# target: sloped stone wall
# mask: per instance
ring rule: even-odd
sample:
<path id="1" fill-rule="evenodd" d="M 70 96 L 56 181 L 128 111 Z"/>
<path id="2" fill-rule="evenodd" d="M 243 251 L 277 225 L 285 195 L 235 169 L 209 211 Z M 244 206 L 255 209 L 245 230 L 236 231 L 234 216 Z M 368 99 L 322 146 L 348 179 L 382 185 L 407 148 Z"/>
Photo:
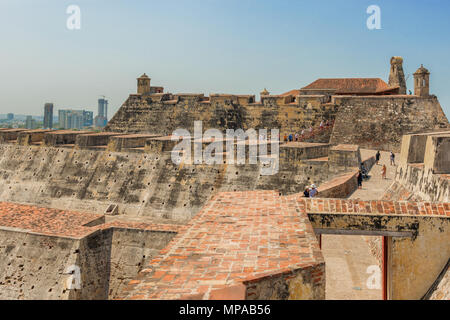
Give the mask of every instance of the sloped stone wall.
<path id="1" fill-rule="evenodd" d="M 80 243 L 74 239 L 67 239 L 27 233 L 26 230 L 9 229 L 2 227 L 0 231 L 0 299 L 69 299 L 70 292 L 66 287 L 66 282 L 69 276 L 65 273 L 70 265 L 75 264 L 77 251 Z"/>
<path id="2" fill-rule="evenodd" d="M 302 192 L 304 187 L 313 183 L 318 185 L 329 178 L 327 161 L 314 162 L 306 159 L 296 159 L 293 154 L 282 156 L 278 173 L 266 176 L 261 174 L 262 163 L 237 165 L 222 164 L 210 165 L 175 165 L 171 160 L 169 151 L 158 154 L 138 153 L 119 153 L 90 150 L 30 146 L 0 145 L 0 200 L 34 204 L 61 209 L 67 209 L 97 213 L 104 213 L 110 204 L 117 204 L 121 215 L 149 217 L 185 221 L 191 218 L 211 196 L 220 191 L 269 190 L 277 190 L 283 194 Z M 327 148 L 319 147 L 317 155 L 323 155 Z"/>
<path id="3" fill-rule="evenodd" d="M 436 97 L 422 98 L 411 96 L 351 97 L 340 96 L 334 98 L 334 102 L 339 106 L 331 138 L 329 143 L 336 144 L 342 143 L 351 144 L 356 144 L 363 148 L 378 149 L 388 151 L 399 152 L 401 143 L 402 135 L 410 133 L 435 129 L 449 127 L 449 123 Z"/>
<path id="4" fill-rule="evenodd" d="M 281 104 L 278 97 L 268 97 L 261 103 L 244 103 L 235 96 L 212 99 L 211 101 L 204 101 L 205 97 L 201 94 L 195 95 L 178 95 L 170 98 L 168 93 L 166 99 L 172 99 L 164 101 L 164 97 L 156 99 L 150 96 L 131 95 L 105 127 L 105 131 L 109 131 L 133 133 L 150 133 L 170 135 L 176 128 L 182 128 L 193 132 L 194 121 L 203 120 L 203 129 L 215 128 L 220 130 L 241 128 L 245 130 L 250 128 L 257 129 L 263 128 L 272 129 L 279 128 L 281 134 L 299 132 L 303 128 L 308 128 L 312 125 L 317 127 L 321 120 L 333 120 L 336 110 L 336 106 L 323 104 L 321 96 L 306 98 L 297 103 Z"/>

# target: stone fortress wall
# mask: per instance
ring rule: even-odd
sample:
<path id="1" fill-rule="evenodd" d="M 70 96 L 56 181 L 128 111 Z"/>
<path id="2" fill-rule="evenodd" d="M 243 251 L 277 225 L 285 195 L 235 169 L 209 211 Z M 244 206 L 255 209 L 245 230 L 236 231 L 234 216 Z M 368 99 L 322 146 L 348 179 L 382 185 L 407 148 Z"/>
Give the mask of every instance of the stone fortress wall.
<path id="1" fill-rule="evenodd" d="M 0 264 L 0 299 L 113 299 L 142 269 L 148 261 L 158 254 L 178 232 L 177 226 L 116 223 L 105 224 L 105 217 L 100 215 L 61 211 L 31 206 L 12 204 L 1 202 L 0 250 L 1 257 Z M 7 216 L 7 211 L 12 212 L 21 217 Z"/>
<path id="2" fill-rule="evenodd" d="M 261 175 L 264 163 L 248 164 L 231 164 L 227 162 L 213 165 L 201 164 L 174 164 L 171 158 L 171 151 L 176 142 L 167 137 L 153 137 L 138 135 L 85 134 L 81 133 L 75 138 L 75 145 L 56 144 L 56 146 L 4 144 L 0 146 L 0 198 L 4 201 L 34 204 L 62 209 L 85 210 L 95 213 L 105 213 L 110 206 L 117 206 L 117 214 L 133 217 L 165 219 L 176 221 L 186 221 L 196 214 L 211 196 L 221 191 L 278 190 L 282 195 L 302 192 L 304 187 L 314 183 L 318 185 L 338 175 L 354 171 L 360 161 L 359 148 L 349 152 L 344 145 L 331 148 L 329 144 L 313 143 L 280 143 L 279 172 L 273 175 Z M 56 141 L 52 136 L 58 135 L 62 142 L 64 134 L 57 132 L 49 132 L 43 138 L 43 142 Z M 67 141 L 72 142 L 74 133 L 67 132 Z M 117 150 L 117 140 L 121 141 L 119 153 L 111 150 Z M 245 147 L 247 154 L 250 147 L 248 143 Z M 203 149 L 209 145 L 204 142 Z"/>
<path id="3" fill-rule="evenodd" d="M 438 128 L 448 128 L 448 121 L 436 97 L 419 97 L 404 96 L 359 97 L 335 97 L 335 103 L 339 106 L 339 110 L 336 115 L 336 119 L 330 143 L 334 144 L 339 143 L 356 144 L 363 148 L 376 149 L 388 151 L 399 152 L 403 134 L 428 131 Z"/>
<path id="4" fill-rule="evenodd" d="M 403 136 L 401 151 L 401 155 L 399 160 L 394 182 L 386 192 L 384 199 L 401 200 L 417 200 L 445 202 L 449 202 L 450 186 L 449 180 L 450 174 L 450 130 L 435 131 L 437 132 L 412 134 Z"/>
<path id="5" fill-rule="evenodd" d="M 138 79 L 138 94 L 132 94 L 101 133 L 12 129 L 0 131 L 0 298 L 14 299 L 201 298 L 206 299 L 232 297 L 239 299 L 324 299 L 325 266 L 316 235 L 329 229 L 359 234 L 374 234 L 390 237 L 390 299 L 418 299 L 428 290 L 448 258 L 448 230 L 450 211 L 448 204 L 448 139 L 446 134 L 422 136 L 413 132 L 449 126 L 437 99 L 425 87 L 415 88 L 416 95 L 405 95 L 400 58 L 391 60 L 391 83 L 370 95 L 366 95 L 365 79 L 358 95 L 325 87 L 272 96 L 265 92 L 258 103 L 254 96 L 213 94 L 207 97 L 201 94 L 164 94 L 162 87 L 150 87 L 150 79 L 145 76 Z M 203 129 L 280 129 L 281 135 L 298 132 L 327 119 L 334 123 L 333 129 L 315 137 L 311 142 L 276 142 L 280 148 L 279 171 L 272 175 L 262 175 L 263 164 L 233 164 L 227 161 L 213 165 L 191 164 L 185 156 L 180 164 L 173 163 L 170 153 L 176 143 L 170 135 L 177 128 L 188 129 L 192 134 L 195 120 L 203 120 Z M 374 158 L 361 159 L 360 146 L 394 151 L 403 148 L 395 183 L 391 187 L 392 198 L 385 201 L 351 201 L 322 198 L 303 199 L 303 188 L 312 183 L 318 184 L 321 197 L 344 197 L 355 189 L 356 171 L 362 161 L 369 170 Z M 67 290 L 67 268 L 73 265 L 80 266 L 83 288 Z M 404 191 L 421 200 L 442 202 L 405 202 Z M 250 146 L 260 146 L 259 142 L 249 139 L 244 142 L 247 157 Z M 422 67 L 415 74 L 415 78 L 428 77 L 427 70 Z M 204 151 L 211 140 L 200 141 Z M 399 144 L 403 133 L 410 134 Z"/>
<path id="6" fill-rule="evenodd" d="M 332 96 L 328 102 L 326 95 L 304 96 L 288 96 L 290 103 L 285 103 L 286 97 L 271 96 L 263 97 L 262 101 L 257 103 L 242 102 L 236 95 L 221 96 L 222 99 L 208 98 L 203 95 L 171 95 L 145 96 L 132 94 L 104 129 L 108 131 L 133 133 L 139 132 L 171 134 L 176 128 L 183 128 L 193 132 L 193 122 L 202 119 L 204 129 L 215 128 L 248 129 L 279 128 L 281 135 L 298 132 L 311 126 L 317 126 L 322 121 L 335 121 L 330 142 L 334 144 L 357 144 L 363 147 L 398 152 L 403 134 L 426 131 L 441 127 L 448 127 L 448 121 L 436 97 L 398 96 Z M 167 104 L 163 99 L 169 99 Z"/>
<path id="7" fill-rule="evenodd" d="M 189 94 L 155 93 L 151 90 L 150 79 L 145 75 L 138 79 L 138 92 L 130 95 L 107 125 L 105 131 L 110 132 L 141 133 L 171 135 L 175 129 L 181 128 L 193 132 L 194 121 L 202 121 L 204 130 L 214 128 L 224 131 L 228 129 L 279 129 L 281 135 L 298 133 L 303 129 L 318 126 L 321 121 L 330 121 L 335 123 L 330 137 L 326 136 L 322 142 L 329 142 L 334 145 L 339 144 L 355 144 L 365 148 L 399 152 L 402 135 L 449 127 L 449 123 L 436 96 L 429 94 L 430 73 L 422 66 L 414 74 L 414 94 L 407 95 L 401 57 L 392 57 L 389 84 L 384 83 L 381 79 L 366 78 L 320 79 L 299 90 L 292 90 L 280 95 L 271 95 L 265 90 L 261 93 L 259 101 L 252 95 L 212 94 Z"/>
<path id="8" fill-rule="evenodd" d="M 202 120 L 204 130 L 211 128 L 216 128 L 220 130 L 229 129 L 241 129 L 245 130 L 252 128 L 256 130 L 261 129 L 280 129 L 280 135 L 298 132 L 303 128 L 308 128 L 312 125 L 317 127 L 321 120 L 332 120 L 336 111 L 336 106 L 325 103 L 326 96 L 316 95 L 298 97 L 290 96 L 264 96 L 261 101 L 255 102 L 255 96 L 221 95 L 211 94 L 208 98 L 201 94 L 167 94 L 150 94 L 146 95 L 136 94 L 130 95 L 123 105 L 106 126 L 105 131 L 136 133 L 152 133 L 170 135 L 176 128 L 182 128 L 193 132 L 194 121 Z"/>

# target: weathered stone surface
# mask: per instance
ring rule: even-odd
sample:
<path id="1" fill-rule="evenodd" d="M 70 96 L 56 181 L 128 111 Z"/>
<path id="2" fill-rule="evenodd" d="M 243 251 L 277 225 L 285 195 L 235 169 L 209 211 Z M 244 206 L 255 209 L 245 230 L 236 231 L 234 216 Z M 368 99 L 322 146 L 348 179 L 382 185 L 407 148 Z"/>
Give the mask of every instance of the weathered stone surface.
<path id="1" fill-rule="evenodd" d="M 309 126 L 318 126 L 321 120 L 332 120 L 336 111 L 336 106 L 323 104 L 320 96 L 313 96 L 304 98 L 296 102 L 290 102 L 294 97 L 265 96 L 262 102 L 254 102 L 250 96 L 222 95 L 213 95 L 208 99 L 202 94 L 195 95 L 175 94 L 166 94 L 162 95 L 150 95 L 146 96 L 132 95 L 128 98 L 106 127 L 105 131 L 152 133 L 171 135 L 176 128 L 188 129 L 192 135 L 194 121 L 203 120 L 203 129 L 216 128 L 220 130 L 231 129 L 266 129 L 279 128 L 281 135 L 300 132 L 302 128 L 309 128 Z"/>
<path id="2" fill-rule="evenodd" d="M 436 97 L 422 98 L 411 96 L 397 96 L 366 97 L 335 97 L 335 103 L 339 106 L 330 143 L 335 144 L 343 143 L 348 144 L 356 144 L 363 148 L 377 149 L 389 151 L 399 152 L 400 148 L 402 135 L 423 131 L 435 130 L 437 128 L 449 128 L 449 123 Z"/>
<path id="3" fill-rule="evenodd" d="M 391 65 L 389 77 L 389 85 L 392 86 L 399 86 L 399 94 L 406 94 L 406 82 L 404 73 L 403 68 L 403 58 L 401 57 L 392 57 L 390 61 Z"/>
<path id="4" fill-rule="evenodd" d="M 327 155 L 329 146 L 325 144 L 287 143 L 280 148 L 280 161 L 278 174 L 270 175 L 261 175 L 262 164 L 224 164 L 207 165 L 183 164 L 177 165 L 172 162 L 170 152 L 162 151 L 147 153 L 121 153 L 104 151 L 32 146 L 26 147 L 11 145 L 0 145 L 0 200 L 43 205 L 63 209 L 73 209 L 103 214 L 111 204 L 118 204 L 120 215 L 152 217 L 186 221 L 196 214 L 211 196 L 221 191 L 276 190 L 283 194 L 290 194 L 303 191 L 304 187 L 313 183 L 318 184 L 335 176 L 330 171 L 328 161 L 319 158 Z M 149 141 L 172 142 L 166 138 L 153 138 Z"/>

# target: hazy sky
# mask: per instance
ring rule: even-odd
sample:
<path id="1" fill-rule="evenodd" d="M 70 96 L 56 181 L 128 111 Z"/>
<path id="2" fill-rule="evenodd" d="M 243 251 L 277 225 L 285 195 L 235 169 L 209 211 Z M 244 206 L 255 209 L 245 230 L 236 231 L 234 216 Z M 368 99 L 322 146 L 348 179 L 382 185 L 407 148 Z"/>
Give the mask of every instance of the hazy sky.
<path id="1" fill-rule="evenodd" d="M 45 102 L 54 102 L 56 110 L 70 107 L 88 109 L 97 112 L 97 99 L 104 94 L 110 101 L 110 118 L 130 94 L 136 92 L 136 78 L 145 71 L 152 79 L 152 85 L 161 85 L 169 92 L 182 92 L 258 94 L 265 86 L 273 95 L 302 87 L 320 77 L 379 77 L 387 81 L 390 57 L 394 55 L 404 56 L 404 69 L 408 79 L 408 89 L 413 89 L 412 74 L 422 63 L 431 71 L 431 92 L 438 96 L 446 114 L 450 116 L 450 92 L 448 84 L 450 77 L 450 1 L 392 1 L 359 0 L 331 1 L 195 0 L 162 1 L 114 0 L 0 0 L 0 113 L 8 113 L 42 115 Z M 66 28 L 67 8 L 72 3 L 81 8 L 81 30 L 70 30 Z M 381 8 L 381 30 L 370 30 L 366 27 L 367 7 L 374 4 Z"/>

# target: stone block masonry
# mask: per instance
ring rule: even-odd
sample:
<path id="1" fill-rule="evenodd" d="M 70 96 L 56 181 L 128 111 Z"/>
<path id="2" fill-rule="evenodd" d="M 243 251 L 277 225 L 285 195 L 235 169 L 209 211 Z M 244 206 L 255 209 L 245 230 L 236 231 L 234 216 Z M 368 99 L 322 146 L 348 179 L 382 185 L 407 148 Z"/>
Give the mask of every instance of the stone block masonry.
<path id="1" fill-rule="evenodd" d="M 4 130 L 1 130 L 0 133 L 0 143 L 8 143 L 12 141 L 16 141 L 20 132 L 27 131 L 26 129 L 8 129 Z"/>
<path id="2" fill-rule="evenodd" d="M 407 199 L 412 198 L 433 201 L 448 201 L 450 192 L 450 172 L 449 151 L 450 131 L 441 131 L 410 135 L 404 135 L 402 142 L 402 146 L 399 164 L 396 171 L 395 182 L 386 193 L 385 198 L 398 199 Z"/>
<path id="3" fill-rule="evenodd" d="M 79 212 L 65 211 L 10 203 L 0 202 L 0 284 L 0 299 L 104 299 L 113 298 L 129 280 L 137 276 L 144 262 L 156 255 L 180 230 L 180 226 L 120 222 L 104 223 L 104 216 Z M 73 287 L 69 283 L 77 276 L 81 282 L 73 281 Z"/>
<path id="4" fill-rule="evenodd" d="M 43 145 L 50 147 L 51 146 L 56 146 L 54 147 L 67 145 L 72 146 L 75 144 L 76 138 L 79 135 L 83 134 L 87 134 L 90 132 L 86 131 L 82 131 L 62 130 L 57 130 L 59 131 L 50 132 L 45 134 L 44 138 Z"/>
<path id="5" fill-rule="evenodd" d="M 432 130 L 439 128 L 449 128 L 449 123 L 436 97 L 432 96 L 426 98 L 413 96 L 396 96 L 382 96 L 378 97 L 372 96 L 361 97 L 347 96 L 334 96 L 334 103 L 339 106 L 331 138 L 329 143 L 336 144 L 342 143 L 351 144 L 356 144 L 363 148 L 377 149 L 389 151 L 399 152 L 401 143 L 402 135 L 421 131 Z"/>
<path id="6" fill-rule="evenodd" d="M 279 128 L 281 135 L 300 132 L 302 128 L 317 127 L 322 120 L 333 120 L 336 110 L 336 106 L 322 103 L 323 96 L 311 96 L 295 102 L 293 96 L 265 96 L 262 102 L 254 102 L 250 96 L 226 95 L 212 95 L 208 98 L 201 94 L 173 94 L 132 95 L 127 99 L 105 128 L 105 131 L 133 133 L 149 133 L 171 135 L 175 129 L 180 128 L 193 132 L 194 121 L 202 120 L 204 130 L 214 128 L 224 131 L 228 129 L 266 129 Z"/>
<path id="7" fill-rule="evenodd" d="M 129 149 L 141 148 L 139 149 L 144 149 L 147 140 L 151 138 L 159 137 L 161 135 L 138 134 L 133 134 L 129 135 L 110 136 L 108 144 L 108 151 L 116 152 L 127 151 L 125 150 L 132 151 Z"/>
<path id="8" fill-rule="evenodd" d="M 106 146 L 108 143 L 110 137 L 122 135 L 120 133 L 102 132 L 99 133 L 94 133 L 78 135 L 76 138 L 76 143 L 75 141 L 76 148 L 81 148 L 79 149 L 99 146 Z"/>
<path id="9" fill-rule="evenodd" d="M 419 299 L 437 277 L 448 257 L 448 230 L 450 218 L 450 207 L 446 204 L 328 199 L 304 199 L 300 195 L 280 196 L 274 191 L 252 191 L 248 192 L 227 192 L 216 195 L 207 204 L 155 259 L 151 260 L 135 279 L 130 282 L 121 295 L 122 299 L 210 299 L 218 295 L 222 298 L 227 298 L 224 289 L 229 288 L 229 294 L 240 292 L 239 299 L 324 299 L 324 276 L 323 261 L 316 238 L 317 233 L 340 232 L 351 234 L 389 235 L 393 258 L 388 266 L 391 274 L 389 297 L 393 299 Z M 417 268 L 428 272 L 426 276 L 409 279 L 406 270 Z M 422 262 L 424 254 L 429 258 L 426 263 Z"/>
<path id="10" fill-rule="evenodd" d="M 151 260 L 136 279 L 124 291 L 122 299 L 177 299 L 192 296 L 208 299 L 214 291 L 241 284 L 246 287 L 243 299 L 324 299 L 324 263 L 316 238 L 300 205 L 292 198 L 279 197 L 277 192 L 269 191 L 254 191 L 252 192 L 235 192 L 221 193 L 213 198 L 193 220 L 187 225 L 187 229 L 172 240 L 156 259 Z"/>
<path id="11" fill-rule="evenodd" d="M 17 138 L 17 144 L 26 146 L 38 143 L 42 143 L 43 140 L 46 133 L 51 132 L 51 130 L 47 129 L 41 130 L 43 129 L 35 129 L 37 130 L 32 130 L 20 132 Z"/>
<path id="12" fill-rule="evenodd" d="M 267 176 L 261 175 L 262 164 L 230 164 L 226 163 L 213 165 L 173 164 L 169 150 L 175 142 L 166 137 L 148 139 L 153 145 L 150 153 L 111 152 L 106 150 L 96 150 L 56 147 L 21 146 L 9 144 L 0 144 L 0 200 L 27 203 L 63 209 L 94 212 L 103 214 L 110 205 L 118 205 L 118 214 L 133 217 L 186 221 L 196 214 L 213 195 L 221 191 L 276 190 L 283 194 L 302 192 L 304 187 L 313 183 L 318 185 L 334 176 L 329 170 L 329 165 L 326 157 L 329 147 L 325 144 L 289 143 L 281 147 L 279 173 Z"/>
<path id="13" fill-rule="evenodd" d="M 237 297 L 241 299 L 323 299 L 325 295 L 325 266 L 316 237 L 317 233 L 338 232 L 349 234 L 375 234 L 388 236 L 391 255 L 389 262 L 389 299 L 419 299 L 432 286 L 448 259 L 450 208 L 448 203 L 373 201 L 330 199 L 303 199 L 301 193 L 283 197 L 274 191 L 220 192 L 185 226 L 149 224 L 120 221 L 104 223 L 104 216 L 86 213 L 65 211 L 8 203 L 0 203 L 0 251 L 5 259 L 0 260 L 0 295 L 7 299 L 104 299 L 108 298 L 139 299 L 179 299 L 183 298 L 206 299 Z M 72 277 L 65 270 L 74 265 L 79 267 L 82 285 L 79 289 L 70 288 L 66 281 Z M 420 272 L 421 277 L 409 278 L 412 272 Z M 45 277 L 48 271 L 52 277 Z"/>

